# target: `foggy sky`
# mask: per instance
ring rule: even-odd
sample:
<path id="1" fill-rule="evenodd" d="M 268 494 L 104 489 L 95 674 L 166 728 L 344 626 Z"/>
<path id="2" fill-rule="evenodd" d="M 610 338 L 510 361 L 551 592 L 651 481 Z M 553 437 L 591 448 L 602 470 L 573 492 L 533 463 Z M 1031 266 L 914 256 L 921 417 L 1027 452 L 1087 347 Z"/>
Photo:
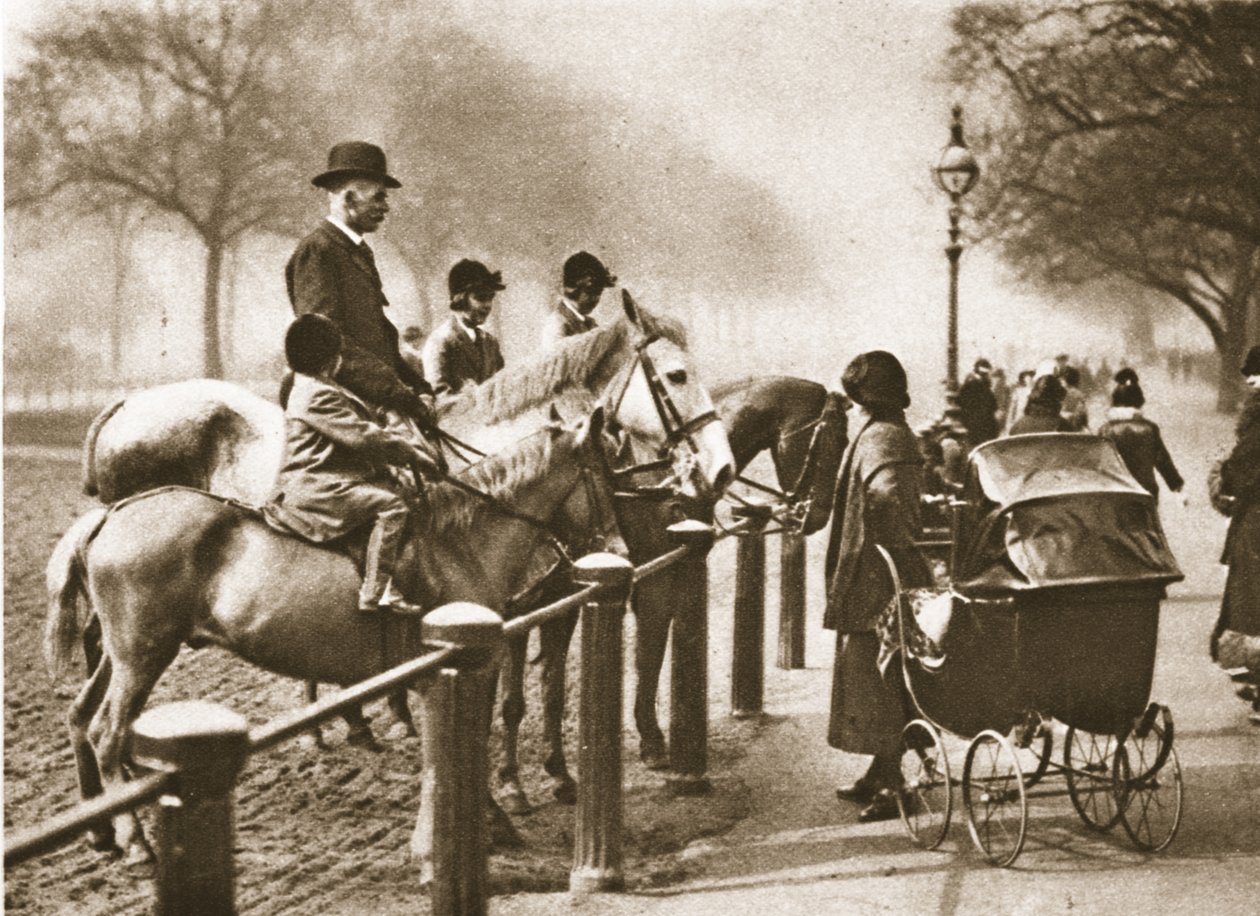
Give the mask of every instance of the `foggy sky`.
<path id="1" fill-rule="evenodd" d="M 883 346 L 905 355 L 917 383 L 935 386 L 943 376 L 947 265 L 942 249 L 947 241 L 946 201 L 929 174 L 948 138 L 950 91 L 937 77 L 948 38 L 948 1 L 884 2 L 877 0 L 693 0 L 685 3 L 666 0 L 450 0 L 444 7 L 454 24 L 561 84 L 576 84 L 595 98 L 606 94 L 690 140 L 725 168 L 764 185 L 800 222 L 823 270 L 827 300 L 811 304 L 814 328 L 768 321 L 766 334 L 835 337 L 834 360 L 812 371 L 782 366 L 829 382 L 838 362 L 867 347 Z M 1018 345 L 1021 359 L 1068 349 L 1075 353 L 1118 353 L 1120 345 L 1101 302 L 1100 322 L 1082 329 L 1078 319 L 1057 318 L 1034 296 L 1022 291 L 982 252 L 968 250 L 963 256 L 960 318 L 961 366 L 983 353 L 996 356 Z M 6 54 L 15 52 L 14 33 L 62 4 L 47 0 L 6 0 Z"/>

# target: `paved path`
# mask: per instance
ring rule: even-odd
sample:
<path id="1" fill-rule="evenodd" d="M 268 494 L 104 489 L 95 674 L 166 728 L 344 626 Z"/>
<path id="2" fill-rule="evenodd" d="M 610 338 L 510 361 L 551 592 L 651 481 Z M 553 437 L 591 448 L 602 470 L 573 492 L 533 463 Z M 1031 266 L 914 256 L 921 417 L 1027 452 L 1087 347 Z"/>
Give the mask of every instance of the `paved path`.
<path id="1" fill-rule="evenodd" d="M 768 703 L 775 714 L 763 723 L 746 725 L 755 748 L 731 773 L 748 783 L 757 808 L 727 836 L 691 845 L 682 855 L 691 878 L 662 890 L 574 899 L 562 894 L 513 896 L 494 900 L 493 913 L 515 916 L 554 914 L 695 914 L 966 913 L 1116 913 L 1147 909 L 1167 913 L 1255 914 L 1260 901 L 1260 729 L 1250 726 L 1226 679 L 1205 658 L 1204 639 L 1217 611 L 1213 601 L 1171 600 L 1164 605 L 1154 696 L 1172 707 L 1177 728 L 1176 746 L 1186 778 L 1185 820 L 1174 844 L 1162 854 L 1146 855 L 1134 849 L 1119 828 L 1103 837 L 1086 831 L 1065 796 L 1032 801 L 1028 841 L 1015 867 L 1001 871 L 984 863 L 971 844 L 957 792 L 951 830 L 941 850 L 927 853 L 912 847 L 900 821 L 866 825 L 856 823 L 854 807 L 836 802 L 833 787 L 857 775 L 862 761 L 826 749 L 823 739 L 829 682 L 828 647 L 813 629 L 808 671 L 768 673 Z M 955 742 L 950 756 L 961 764 L 962 742 Z"/>

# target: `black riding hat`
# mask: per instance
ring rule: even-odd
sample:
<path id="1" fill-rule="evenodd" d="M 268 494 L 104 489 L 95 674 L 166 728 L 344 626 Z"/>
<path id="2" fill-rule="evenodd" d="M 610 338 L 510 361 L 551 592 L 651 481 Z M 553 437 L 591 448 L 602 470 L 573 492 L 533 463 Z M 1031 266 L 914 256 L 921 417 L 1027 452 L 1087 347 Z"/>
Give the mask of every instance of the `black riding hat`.
<path id="1" fill-rule="evenodd" d="M 340 180 L 348 178 L 368 178 L 382 182 L 388 188 L 400 188 L 402 183 L 388 174 L 385 153 L 379 146 L 360 141 L 348 141 L 333 146 L 328 155 L 327 169 L 310 180 L 314 186 L 329 190 Z"/>
<path id="2" fill-rule="evenodd" d="M 451 269 L 448 276 L 448 285 L 449 295 L 453 299 L 463 293 L 479 290 L 492 291 L 500 291 L 506 288 L 502 281 L 500 271 L 490 271 L 488 267 L 479 261 L 461 258 Z"/>
<path id="3" fill-rule="evenodd" d="M 612 275 L 597 257 L 585 251 L 580 251 L 567 258 L 563 266 L 563 285 L 567 288 L 575 287 L 585 280 L 593 280 L 602 288 L 612 287 L 616 285 L 616 277 Z"/>
<path id="4" fill-rule="evenodd" d="M 290 325 L 286 332 L 284 344 L 287 364 L 293 371 L 313 376 L 327 366 L 340 354 L 342 347 L 342 335 L 336 324 L 325 316 L 315 313 L 299 315 Z"/>

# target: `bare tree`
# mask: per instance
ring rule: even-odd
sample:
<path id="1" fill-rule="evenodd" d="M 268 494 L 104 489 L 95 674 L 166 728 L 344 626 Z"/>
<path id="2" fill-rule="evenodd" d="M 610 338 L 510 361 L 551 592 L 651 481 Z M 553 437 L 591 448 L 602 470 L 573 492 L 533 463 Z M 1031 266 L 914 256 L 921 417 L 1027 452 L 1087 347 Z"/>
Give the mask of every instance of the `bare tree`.
<path id="1" fill-rule="evenodd" d="M 973 137 L 986 161 L 988 178 L 974 195 L 986 236 L 1024 277 L 1055 288 L 1117 277 L 1162 293 L 1189 309 L 1206 327 L 1222 360 L 1217 405 L 1226 409 L 1236 402 L 1238 361 L 1247 344 L 1260 267 L 1260 6 L 1236 3 L 1194 3 L 1159 0 L 1098 0 L 1075 3 L 968 5 L 954 14 L 951 77 L 968 91 L 981 130 Z"/>
<path id="2" fill-rule="evenodd" d="M 311 143 L 310 86 L 301 84 L 301 69 L 293 67 L 293 23 L 333 14 L 329 0 L 261 0 L 257 2 L 160 0 L 131 9 L 107 9 L 79 18 L 66 17 L 30 36 L 32 59 L 6 80 L 6 209 L 65 199 L 90 199 L 91 192 L 105 190 L 113 202 L 122 199 L 181 219 L 204 244 L 203 369 L 208 376 L 221 376 L 220 283 L 225 253 L 250 231 L 292 232 L 306 205 L 302 192 Z"/>

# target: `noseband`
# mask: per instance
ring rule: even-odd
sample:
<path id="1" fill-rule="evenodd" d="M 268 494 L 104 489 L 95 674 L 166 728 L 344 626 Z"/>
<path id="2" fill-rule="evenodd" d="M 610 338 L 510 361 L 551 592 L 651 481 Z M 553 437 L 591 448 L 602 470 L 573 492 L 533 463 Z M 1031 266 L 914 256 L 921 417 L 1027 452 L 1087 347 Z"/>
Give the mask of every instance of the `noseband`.
<path id="1" fill-rule="evenodd" d="M 671 466 L 667 454 L 680 444 L 685 443 L 695 457 L 701 452 L 694 436 L 708 424 L 721 421 L 713 408 L 688 419 L 683 418 L 661 377 L 647 348 L 659 339 L 658 334 L 643 338 L 635 347 L 636 359 L 627 367 L 608 415 L 612 417 L 616 416 L 631 384 L 636 367 L 641 365 L 653 404 L 665 435 L 664 442 L 658 450 L 659 459 L 614 470 L 610 468 L 613 478 L 618 481 L 640 473 L 662 470 Z"/>

